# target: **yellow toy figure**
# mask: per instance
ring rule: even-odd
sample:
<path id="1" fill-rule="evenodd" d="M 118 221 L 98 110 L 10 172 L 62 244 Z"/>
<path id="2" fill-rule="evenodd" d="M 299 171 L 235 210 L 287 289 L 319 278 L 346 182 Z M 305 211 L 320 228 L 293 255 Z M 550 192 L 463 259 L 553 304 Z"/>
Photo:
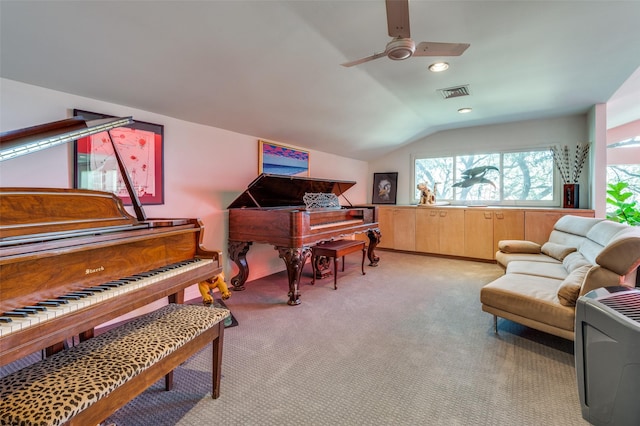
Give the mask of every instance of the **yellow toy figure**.
<path id="1" fill-rule="evenodd" d="M 222 300 L 227 300 L 231 295 L 231 294 L 225 281 L 224 273 L 223 272 L 212 278 L 208 279 L 199 283 L 198 286 L 200 292 L 202 296 L 203 302 L 206 305 L 211 305 L 213 302 L 213 298 L 210 291 L 218 288 L 220 292 Z"/>

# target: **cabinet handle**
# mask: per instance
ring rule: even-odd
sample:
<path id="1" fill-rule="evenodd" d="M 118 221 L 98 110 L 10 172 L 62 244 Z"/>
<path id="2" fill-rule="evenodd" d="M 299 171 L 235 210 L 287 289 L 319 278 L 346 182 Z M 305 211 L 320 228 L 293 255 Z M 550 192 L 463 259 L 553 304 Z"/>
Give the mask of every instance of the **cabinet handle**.
<path id="1" fill-rule="evenodd" d="M 502 219 L 504 218 L 504 214 L 502 213 L 495 213 L 496 218 L 498 219 Z"/>
<path id="2" fill-rule="evenodd" d="M 448 214 L 447 213 L 446 211 L 440 211 L 440 217 L 444 217 Z"/>
<path id="3" fill-rule="evenodd" d="M 430 212 L 430 216 L 437 216 L 438 212 L 434 210 L 435 211 L 432 211 Z"/>
<path id="4" fill-rule="evenodd" d="M 485 212 L 484 215 L 485 219 L 492 219 L 492 213 L 490 212 Z"/>

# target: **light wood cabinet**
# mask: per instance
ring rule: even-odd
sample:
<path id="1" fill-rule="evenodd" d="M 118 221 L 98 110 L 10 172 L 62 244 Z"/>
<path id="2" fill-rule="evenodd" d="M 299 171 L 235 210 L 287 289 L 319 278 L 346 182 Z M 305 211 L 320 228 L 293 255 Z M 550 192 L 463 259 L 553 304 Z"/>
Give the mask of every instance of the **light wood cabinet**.
<path id="1" fill-rule="evenodd" d="M 464 221 L 465 233 L 464 256 L 473 258 L 484 259 L 493 259 L 495 251 L 493 250 L 494 244 L 494 215 L 493 211 L 487 210 L 466 210 L 464 213 Z"/>
<path id="2" fill-rule="evenodd" d="M 464 214 L 464 210 L 456 209 L 417 208 L 416 215 L 415 250 L 419 252 L 452 255 L 460 255 L 465 243 L 464 238 L 465 233 Z"/>
<path id="3" fill-rule="evenodd" d="M 383 237 L 378 247 L 407 251 L 456 256 L 487 260 L 494 260 L 499 240 L 513 239 L 533 241 L 542 244 L 547 241 L 554 224 L 561 217 L 568 214 L 589 217 L 594 217 L 594 210 L 571 209 L 482 208 L 478 207 L 468 208 L 455 206 L 445 207 L 386 206 L 379 208 L 379 226 Z"/>
<path id="4" fill-rule="evenodd" d="M 501 210 L 493 212 L 493 243 L 492 258 L 495 258 L 495 254 L 498 250 L 498 244 L 500 240 L 521 240 L 525 239 L 525 212 L 520 210 L 511 210 L 501 209 Z"/>
<path id="5" fill-rule="evenodd" d="M 415 251 L 416 249 L 415 243 L 416 239 L 415 233 L 416 231 L 415 209 L 409 208 L 404 209 L 398 208 L 400 209 L 394 209 L 393 217 L 394 223 L 394 246 L 393 248 L 397 250 L 410 251 Z"/>
<path id="6" fill-rule="evenodd" d="M 440 254 L 460 256 L 461 250 L 463 250 L 465 241 L 465 233 L 464 210 L 450 209 L 444 209 L 439 212 L 440 221 L 439 225 L 440 233 Z"/>
<path id="7" fill-rule="evenodd" d="M 393 230 L 394 226 L 394 216 L 393 218 L 394 208 L 379 208 L 378 212 L 379 230 L 380 228 L 381 238 L 378 247 L 385 248 L 394 249 L 394 234 Z"/>
<path id="8" fill-rule="evenodd" d="M 428 253 L 440 253 L 440 226 L 439 210 L 432 208 L 418 208 L 416 211 L 416 251 Z"/>
<path id="9" fill-rule="evenodd" d="M 415 208 L 407 207 L 380 207 L 378 213 L 379 223 L 379 227 L 381 234 L 381 240 L 377 247 L 408 251 L 415 251 L 415 231 L 416 227 L 415 220 Z"/>

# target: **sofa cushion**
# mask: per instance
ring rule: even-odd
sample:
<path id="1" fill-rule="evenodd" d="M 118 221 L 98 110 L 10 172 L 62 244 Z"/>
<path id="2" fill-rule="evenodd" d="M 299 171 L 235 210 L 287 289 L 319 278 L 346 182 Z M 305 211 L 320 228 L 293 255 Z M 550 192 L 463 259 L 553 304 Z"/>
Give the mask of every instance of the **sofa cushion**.
<path id="1" fill-rule="evenodd" d="M 546 242 L 541 248 L 541 252 L 557 260 L 561 261 L 569 254 L 578 250 L 576 247 L 566 246 L 566 245 L 550 242 Z"/>
<path id="2" fill-rule="evenodd" d="M 506 268 L 511 262 L 518 261 L 539 262 L 546 263 L 550 263 L 561 264 L 561 262 L 542 253 L 537 254 L 529 253 L 505 253 L 501 251 L 497 251 L 495 257 L 496 255 L 496 261 L 501 265 Z"/>
<path id="3" fill-rule="evenodd" d="M 574 252 L 569 254 L 564 258 L 562 262 L 568 274 L 572 272 L 576 269 L 582 266 L 587 265 L 592 265 L 592 263 L 587 260 L 582 254 L 581 252 Z"/>
<path id="4" fill-rule="evenodd" d="M 581 252 L 590 263 L 594 264 L 598 263 L 596 259 L 601 253 L 606 246 L 610 244 L 615 235 L 629 228 L 629 225 L 614 222 L 609 220 L 604 220 L 593 226 L 587 234 L 587 238 L 583 245 L 579 248 Z"/>
<path id="5" fill-rule="evenodd" d="M 554 229 L 560 231 L 570 234 L 582 236 L 586 236 L 590 230 L 604 219 L 599 219 L 588 217 L 566 215 L 557 220 L 557 221 L 554 225 Z"/>
<path id="6" fill-rule="evenodd" d="M 512 274 L 506 274 L 481 288 L 480 299 L 483 304 L 503 311 L 510 312 L 535 321 L 571 331 L 574 329 L 575 308 L 564 306 L 558 302 L 557 293 L 561 280 L 530 275 Z"/>
<path id="7" fill-rule="evenodd" d="M 529 261 L 511 261 L 506 268 L 506 274 L 521 274 L 532 275 L 562 280 L 567 277 L 568 273 L 562 263 L 533 262 Z"/>
<path id="8" fill-rule="evenodd" d="M 581 290 L 582 285 L 587 274 L 592 267 L 591 265 L 584 265 L 577 268 L 573 271 L 562 281 L 557 294 L 559 300 L 562 305 L 572 307 L 576 305 L 576 302 Z"/>
<path id="9" fill-rule="evenodd" d="M 541 252 L 541 246 L 534 242 L 522 240 L 501 240 L 498 244 L 498 249 L 505 253 L 526 253 L 537 254 Z"/>
<path id="10" fill-rule="evenodd" d="M 598 223 L 593 226 L 586 235 L 589 239 L 597 243 L 602 246 L 606 246 L 613 238 L 617 234 L 629 228 L 626 224 L 614 222 L 609 220 L 605 220 Z"/>

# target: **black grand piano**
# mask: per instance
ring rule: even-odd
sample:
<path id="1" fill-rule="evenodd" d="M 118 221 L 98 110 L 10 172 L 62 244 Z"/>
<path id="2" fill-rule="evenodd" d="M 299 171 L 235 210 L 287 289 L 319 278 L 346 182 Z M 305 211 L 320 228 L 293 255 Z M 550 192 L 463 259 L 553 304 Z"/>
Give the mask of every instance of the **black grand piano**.
<path id="1" fill-rule="evenodd" d="M 375 249 L 380 240 L 381 236 L 378 226 L 378 211 L 376 206 L 338 206 L 323 208 L 308 208 L 303 200 L 306 194 L 334 194 L 339 197 L 356 183 L 352 181 L 342 181 L 270 174 L 260 174 L 229 206 L 229 256 L 239 268 L 239 273 L 230 280 L 234 290 L 243 290 L 250 270 L 245 256 L 253 242 L 273 245 L 285 263 L 289 282 L 288 305 L 300 304 L 299 284 L 302 270 L 311 253 L 311 247 L 321 242 L 334 240 L 360 233 L 366 233 L 369 239 L 368 256 L 371 266 L 377 266 L 379 259 L 375 254 Z"/>

